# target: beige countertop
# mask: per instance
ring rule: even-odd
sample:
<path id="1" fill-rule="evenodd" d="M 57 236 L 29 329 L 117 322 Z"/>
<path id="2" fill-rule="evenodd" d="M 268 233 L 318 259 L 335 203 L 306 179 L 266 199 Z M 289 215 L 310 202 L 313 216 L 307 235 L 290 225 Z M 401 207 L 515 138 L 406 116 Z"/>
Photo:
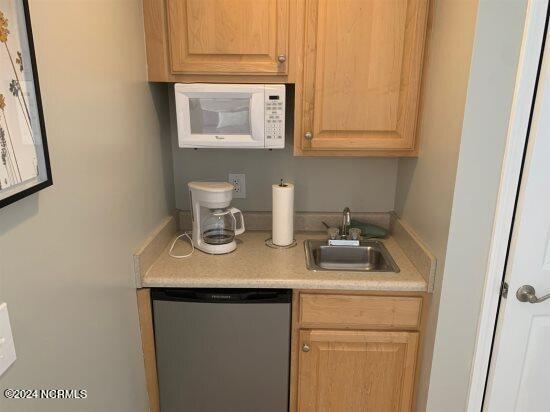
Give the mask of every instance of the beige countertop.
<path id="1" fill-rule="evenodd" d="M 297 246 L 289 249 L 275 249 L 265 246 L 265 239 L 270 237 L 270 231 L 248 231 L 238 237 L 238 247 L 234 252 L 224 255 L 210 255 L 197 250 L 189 258 L 177 259 L 169 256 L 168 251 L 171 241 L 141 279 L 141 287 L 206 287 L 229 288 L 251 288 L 255 287 L 270 288 L 362 290 L 385 291 L 426 291 L 428 287 L 426 280 L 418 271 L 399 246 L 393 237 L 382 240 L 389 252 L 400 269 L 400 273 L 376 272 L 365 272 L 309 271 L 306 267 L 304 245 L 304 239 L 319 239 L 326 238 L 325 234 L 317 232 L 306 232 L 296 233 Z M 184 254 L 190 251 L 188 240 L 178 241 L 173 254 Z"/>

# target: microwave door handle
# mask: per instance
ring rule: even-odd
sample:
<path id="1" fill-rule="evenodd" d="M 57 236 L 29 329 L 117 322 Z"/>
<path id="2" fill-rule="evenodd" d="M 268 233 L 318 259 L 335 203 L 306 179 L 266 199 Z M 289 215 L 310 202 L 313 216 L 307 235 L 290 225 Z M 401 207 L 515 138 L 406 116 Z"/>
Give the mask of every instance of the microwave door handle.
<path id="1" fill-rule="evenodd" d="M 265 120 L 264 109 L 264 92 L 256 92 L 251 94 L 250 112 L 251 132 L 251 136 L 253 140 L 262 142 L 264 139 L 264 124 Z"/>

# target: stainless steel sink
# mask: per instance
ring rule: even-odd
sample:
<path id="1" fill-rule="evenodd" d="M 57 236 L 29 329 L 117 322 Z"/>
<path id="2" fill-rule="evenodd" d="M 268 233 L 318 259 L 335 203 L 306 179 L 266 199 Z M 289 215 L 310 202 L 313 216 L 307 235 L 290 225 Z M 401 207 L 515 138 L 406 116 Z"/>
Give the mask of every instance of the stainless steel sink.
<path id="1" fill-rule="evenodd" d="M 328 246 L 326 240 L 307 240 L 304 242 L 306 257 L 306 265 L 309 270 L 316 271 L 355 271 L 366 272 L 370 271 L 385 272 L 399 272 L 400 270 L 385 247 L 382 242 L 374 240 L 365 241 L 361 242 L 359 246 Z"/>

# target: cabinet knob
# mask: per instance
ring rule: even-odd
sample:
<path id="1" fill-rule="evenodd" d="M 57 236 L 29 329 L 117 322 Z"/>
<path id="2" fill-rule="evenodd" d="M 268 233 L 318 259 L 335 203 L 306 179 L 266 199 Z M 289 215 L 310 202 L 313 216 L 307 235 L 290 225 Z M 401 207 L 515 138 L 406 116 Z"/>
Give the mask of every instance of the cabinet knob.
<path id="1" fill-rule="evenodd" d="M 302 351 L 307 353 L 308 352 L 310 351 L 310 347 L 306 344 L 305 343 L 302 347 Z"/>
<path id="2" fill-rule="evenodd" d="M 286 61 L 286 56 L 284 55 L 279 55 L 277 58 L 278 62 L 281 63 L 285 63 Z"/>
<path id="3" fill-rule="evenodd" d="M 311 132 L 309 131 L 307 131 L 306 133 L 305 131 L 304 138 L 307 140 L 311 140 L 313 136 Z"/>

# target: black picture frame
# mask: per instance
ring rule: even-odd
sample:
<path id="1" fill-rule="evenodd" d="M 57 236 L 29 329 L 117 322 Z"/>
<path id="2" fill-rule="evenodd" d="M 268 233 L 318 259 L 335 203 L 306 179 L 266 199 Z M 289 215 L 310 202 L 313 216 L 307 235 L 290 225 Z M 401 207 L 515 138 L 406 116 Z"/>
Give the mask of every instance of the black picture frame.
<path id="1" fill-rule="evenodd" d="M 39 79 L 36 61 L 34 44 L 30 14 L 29 9 L 28 0 L 21 0 L 24 13 L 28 45 L 33 77 L 37 110 L 41 133 L 41 146 L 43 150 L 44 163 L 46 174 L 46 180 L 42 181 L 31 187 L 22 190 L 6 198 L 0 200 L 0 209 L 46 188 L 53 185 L 53 181 L 49 156 L 49 152 L 44 118 Z"/>

